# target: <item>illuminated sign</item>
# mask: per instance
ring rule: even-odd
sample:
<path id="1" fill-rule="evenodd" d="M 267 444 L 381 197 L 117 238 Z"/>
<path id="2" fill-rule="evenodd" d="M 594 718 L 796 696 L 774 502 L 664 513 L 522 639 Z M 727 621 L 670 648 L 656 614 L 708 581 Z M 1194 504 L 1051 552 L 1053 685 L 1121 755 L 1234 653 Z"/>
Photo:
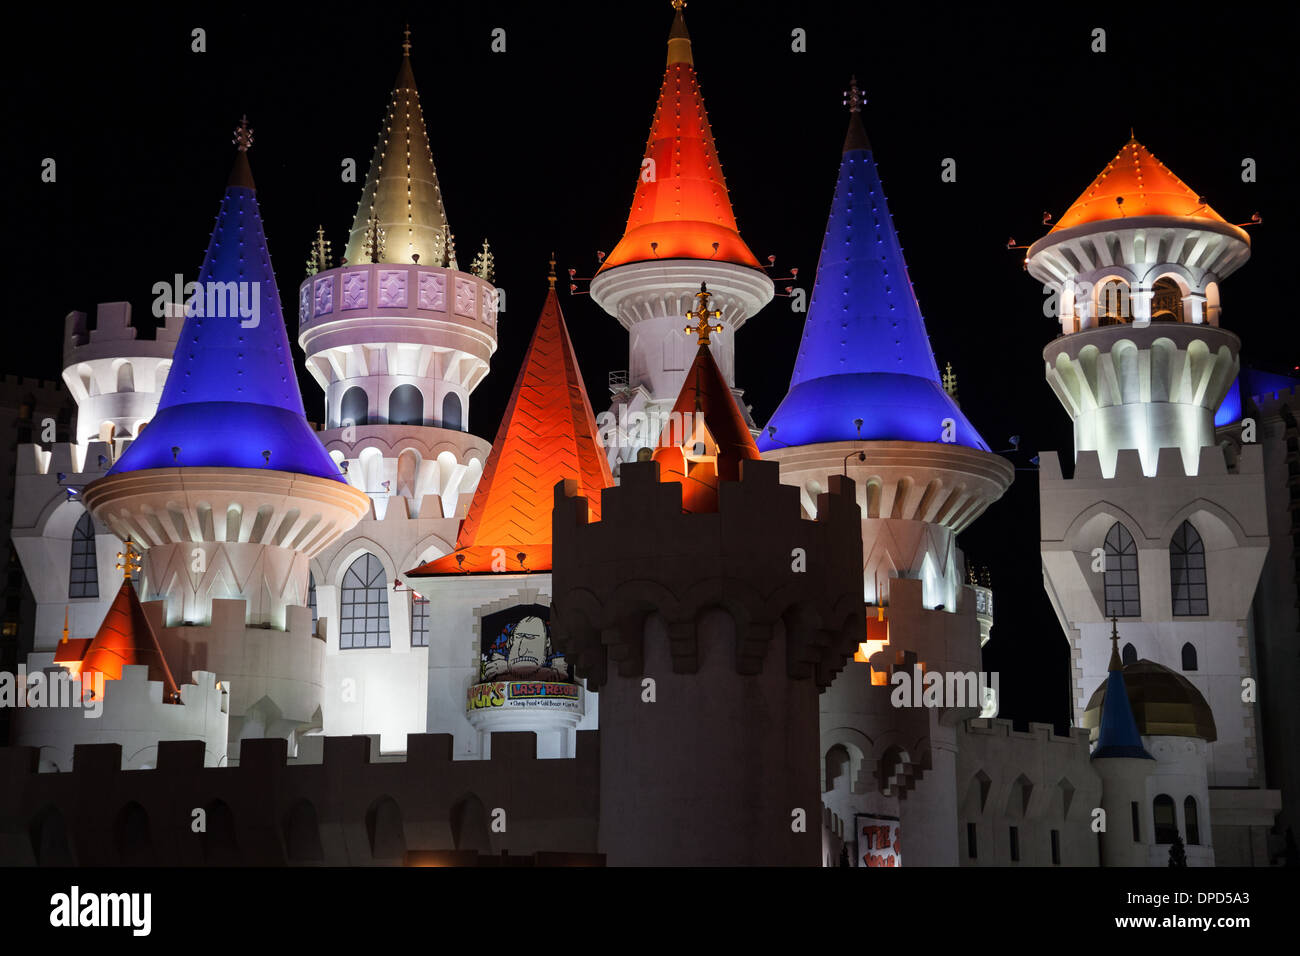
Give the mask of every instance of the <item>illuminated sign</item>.
<path id="1" fill-rule="evenodd" d="M 470 713 L 500 709 L 517 709 L 526 708 L 555 709 L 582 714 L 581 686 L 574 684 L 545 681 L 495 681 L 471 685 L 467 691 L 466 711 Z"/>
<path id="2" fill-rule="evenodd" d="M 901 855 L 899 833 L 899 823 L 898 819 L 862 814 L 857 814 L 855 818 L 855 828 L 857 840 L 857 865 L 864 867 L 901 867 Z"/>

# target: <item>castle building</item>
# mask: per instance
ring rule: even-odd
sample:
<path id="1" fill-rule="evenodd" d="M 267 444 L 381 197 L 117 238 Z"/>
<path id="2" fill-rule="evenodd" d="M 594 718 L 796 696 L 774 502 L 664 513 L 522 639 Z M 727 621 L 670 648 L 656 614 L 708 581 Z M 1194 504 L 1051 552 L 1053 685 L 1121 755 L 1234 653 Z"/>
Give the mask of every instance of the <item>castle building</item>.
<path id="1" fill-rule="evenodd" d="M 736 387 L 737 330 L 772 298 L 772 281 L 739 235 L 704 108 L 680 0 L 675 0 L 666 71 L 625 233 L 591 281 L 592 298 L 629 330 L 629 370 L 614 388 L 614 425 L 598 426 L 556 290 L 555 265 L 492 444 L 466 431 L 469 397 L 490 372 L 502 302 L 487 252 L 460 270 L 412 68 L 409 35 L 344 254 L 336 263 L 320 229 L 298 293 L 298 340 L 326 402 L 323 429 L 306 422 L 241 122 L 235 160 L 193 294 L 169 308 L 154 340 L 136 338 L 125 302 L 68 317 L 64 380 L 78 408 L 73 440 L 17 447 L 13 541 L 38 603 L 22 681 L 0 671 L 0 705 L 17 707 L 0 758 L 0 864 L 389 865 L 497 860 L 624 865 L 1164 866 L 1180 840 L 1189 865 L 1269 864 L 1275 816 L 1295 820 L 1294 708 L 1296 383 L 1241 369 L 1239 339 L 1221 326 L 1220 283 L 1249 257 L 1250 242 L 1133 139 L 1026 258 L 1026 268 L 1060 304 L 1061 334 L 1045 347 L 1046 377 L 1074 422 L 1074 467 L 1043 451 L 1039 476 L 1043 580 L 1071 650 L 1069 733 L 998 719 L 999 675 L 983 672 L 981 652 L 993 629 L 993 591 L 974 582 L 957 538 L 1009 489 L 1015 469 L 990 448 L 941 379 L 864 124 L 856 81 L 811 300 L 787 395 L 760 431 Z M 209 828 L 189 828 L 199 806 Z"/>

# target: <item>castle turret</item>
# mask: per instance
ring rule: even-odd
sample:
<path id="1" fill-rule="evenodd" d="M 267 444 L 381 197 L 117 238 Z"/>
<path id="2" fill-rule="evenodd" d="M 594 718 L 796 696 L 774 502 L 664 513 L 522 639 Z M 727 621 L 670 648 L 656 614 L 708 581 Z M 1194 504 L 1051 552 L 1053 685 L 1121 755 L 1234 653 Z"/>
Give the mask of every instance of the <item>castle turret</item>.
<path id="1" fill-rule="evenodd" d="M 773 284 L 739 234 L 695 70 L 691 43 L 679 2 L 673 2 L 676 11 L 669 39 L 667 65 L 624 236 L 604 260 L 591 285 L 592 299 L 630 331 L 628 381 L 615 390 L 612 413 L 620 422 L 618 439 L 609 453 L 611 462 L 633 458 L 638 447 L 650 444 L 660 428 L 654 423 L 671 407 L 681 389 L 691 357 L 690 342 L 682 335 L 682 316 L 692 310 L 701 281 L 707 282 L 728 333 L 715 345 L 715 359 L 729 388 L 735 388 L 734 332 L 773 298 Z M 648 433 L 640 430 L 635 423 L 644 414 L 650 421 Z M 739 405 L 746 422 L 752 426 L 745 406 Z"/>
<path id="2" fill-rule="evenodd" d="M 666 428 L 654 460 L 623 463 L 621 486 L 604 490 L 598 521 L 573 480 L 555 485 L 555 641 L 600 696 L 600 848 L 611 865 L 817 865 L 821 858 L 818 697 L 853 652 L 864 630 L 859 580 L 861 538 L 853 481 L 835 475 L 815 521 L 803 517 L 795 490 L 779 483 L 779 465 L 759 460 L 748 434 L 727 435 L 740 413 L 704 343 L 681 398 L 700 411 L 688 429 Z"/>
<path id="3" fill-rule="evenodd" d="M 990 626 L 990 592 L 985 591 L 980 609 L 955 537 L 1003 494 L 1013 478 L 1012 464 L 994 453 L 943 387 L 861 118 L 862 96 L 854 82 L 848 92 L 849 123 L 811 301 L 789 390 L 757 442 L 765 458 L 781 462 L 783 480 L 797 487 L 806 513 L 816 515 L 818 497 L 839 474 L 854 477 L 861 514 L 863 600 L 869 605 L 859 653 L 822 698 L 823 758 L 832 763 L 844 751 L 858 770 L 848 789 L 825 799 L 834 818 L 850 823 L 862 813 L 897 822 L 907 862 L 924 865 L 957 864 L 956 725 L 965 717 L 996 714 L 996 685 L 981 672 L 981 638 Z"/>
<path id="4" fill-rule="evenodd" d="M 1111 654 L 1104 694 L 1104 702 L 1100 709 L 1096 745 L 1091 755 L 1092 765 L 1103 781 L 1102 802 L 1106 823 L 1102 836 L 1101 862 L 1103 866 L 1145 866 L 1149 864 L 1150 847 L 1154 842 L 1148 810 L 1149 804 L 1146 781 L 1155 770 L 1154 759 L 1143 746 L 1126 687 L 1118 642 L 1117 625 L 1113 625 Z"/>
<path id="5" fill-rule="evenodd" d="M 307 368 L 325 392 L 326 444 L 332 448 L 341 434 L 351 446 L 373 437 L 390 446 L 414 427 L 436 428 L 449 434 L 424 437 L 452 443 L 462 464 L 474 440 L 466 433 L 470 393 L 485 379 L 497 342 L 498 295 L 486 266 L 475 275 L 458 268 L 411 63 L 409 32 L 400 67 L 348 241 L 344 262 L 334 264 L 322 235 L 316 242 L 308 275 L 299 288 L 299 342 L 306 355 Z M 448 516 L 456 516 L 454 494 Z"/>
<path id="6" fill-rule="evenodd" d="M 1243 229 L 1227 222 L 1133 137 L 1047 234 L 1029 247 L 1025 267 L 1059 302 L 1061 335 L 1044 349 L 1047 379 L 1074 423 L 1076 452 L 1097 451 L 1105 477 L 1114 475 L 1118 449 L 1138 449 L 1145 475 L 1156 475 L 1158 451 L 1163 448 L 1179 449 L 1187 474 L 1196 474 L 1200 449 L 1214 444 L 1214 415 L 1238 371 L 1240 341 L 1220 326 L 1220 282 L 1247 261 L 1251 242 Z"/>
<path id="7" fill-rule="evenodd" d="M 225 680 L 238 676 L 231 714 L 243 717 L 260 700 L 288 727 L 308 725 L 319 708 L 322 646 L 308 630 L 308 560 L 355 523 L 369 508 L 368 496 L 347 484 L 305 418 L 247 156 L 253 135 L 243 122 L 234 137 L 239 149 L 186 320 L 156 416 L 105 475 L 84 489 L 85 507 L 123 540 L 130 538 L 143 548 L 145 596 L 165 602 L 165 627 L 188 633 L 163 635 L 163 645 L 175 639 L 188 648 L 202 642 L 209 666 Z M 219 626 L 233 634 L 194 633 L 186 625 Z M 263 646 L 276 631 L 274 655 Z M 238 617 L 216 606 L 240 606 Z"/>
<path id="8" fill-rule="evenodd" d="M 1263 790 L 1257 705 L 1244 688 L 1256 679 L 1250 624 L 1252 599 L 1270 544 L 1261 448 L 1248 442 L 1230 456 L 1217 442 L 1214 419 L 1238 372 L 1240 341 L 1221 325 L 1219 283 L 1244 263 L 1251 252 L 1248 234 L 1226 220 L 1132 137 L 1052 229 L 1029 247 L 1025 267 L 1060 304 L 1060 334 L 1044 348 L 1046 379 L 1074 422 L 1073 473 L 1050 451 L 1040 451 L 1041 546 L 1045 586 L 1072 649 L 1071 693 L 1076 721 L 1085 715 L 1090 691 L 1109 678 L 1104 640 L 1113 617 L 1124 621 L 1124 660 L 1142 659 L 1187 679 L 1210 705 L 1218 732 L 1204 744 L 1210 802 L 1216 819 L 1214 856 L 1222 863 L 1245 863 L 1259 851 L 1256 835 L 1271 827 L 1277 792 Z"/>

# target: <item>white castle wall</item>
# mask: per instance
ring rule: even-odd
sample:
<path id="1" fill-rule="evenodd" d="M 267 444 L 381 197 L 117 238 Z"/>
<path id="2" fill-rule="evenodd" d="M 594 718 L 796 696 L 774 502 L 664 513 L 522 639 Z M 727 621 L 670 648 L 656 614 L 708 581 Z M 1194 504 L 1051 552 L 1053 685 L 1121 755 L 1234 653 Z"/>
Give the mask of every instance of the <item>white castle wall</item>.
<path id="1" fill-rule="evenodd" d="M 123 770 L 151 769 L 157 765 L 159 741 L 192 740 L 204 743 L 203 766 L 214 767 L 226 765 L 229 699 L 232 690 L 209 671 L 193 671 L 193 683 L 180 685 L 182 703 L 163 703 L 163 682 L 149 680 L 146 665 L 126 665 L 119 680 L 105 680 L 102 711 L 98 717 L 89 716 L 94 712 L 81 707 L 46 707 L 17 709 L 13 745 L 39 747 L 41 772 L 72 772 L 74 746 L 82 744 L 120 744 Z M 68 673 L 53 663 L 51 653 L 37 653 L 29 656 L 28 673 L 43 669 L 47 675 Z M 79 680 L 72 684 L 75 693 L 82 687 Z"/>
<path id="2" fill-rule="evenodd" d="M 1136 450 L 1120 450 L 1115 477 L 1103 479 L 1096 452 L 1080 451 L 1073 479 L 1063 479 L 1058 455 L 1047 451 L 1040 454 L 1041 540 L 1046 586 L 1072 649 L 1075 717 L 1079 717 L 1108 672 L 1110 623 L 1104 616 L 1103 574 L 1093 571 L 1093 549 L 1102 547 L 1106 533 L 1119 520 L 1134 537 L 1138 551 L 1142 617 L 1120 619 L 1121 644 L 1132 643 L 1138 655 L 1183 674 L 1203 693 L 1215 716 L 1219 740 L 1209 745 L 1210 782 L 1213 786 L 1238 787 L 1259 784 L 1256 705 L 1242 701 L 1242 679 L 1253 674 L 1246 628 L 1257 579 L 1269 546 L 1260 447 L 1245 446 L 1233 472 L 1228 470 L 1218 447 L 1202 448 L 1196 473 L 1188 476 L 1177 448 L 1161 449 L 1157 475 L 1145 477 Z M 1209 614 L 1195 617 L 1175 617 L 1172 612 L 1169 548 L 1172 535 L 1185 519 L 1191 521 L 1205 544 Z M 1183 673 L 1181 649 L 1189 641 L 1197 651 L 1197 670 Z"/>

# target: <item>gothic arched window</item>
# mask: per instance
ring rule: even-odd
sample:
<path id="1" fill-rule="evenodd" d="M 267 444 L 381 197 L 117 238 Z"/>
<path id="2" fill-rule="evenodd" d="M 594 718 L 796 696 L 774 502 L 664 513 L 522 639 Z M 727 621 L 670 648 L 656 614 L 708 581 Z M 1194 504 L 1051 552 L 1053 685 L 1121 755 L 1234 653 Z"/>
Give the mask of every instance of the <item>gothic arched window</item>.
<path id="1" fill-rule="evenodd" d="M 1123 648 L 1121 654 L 1121 659 L 1124 666 L 1131 664 L 1136 663 L 1138 659 L 1136 650 L 1133 644 L 1127 642 Z"/>
<path id="2" fill-rule="evenodd" d="M 1208 614 L 1208 594 L 1204 545 L 1201 538 L 1189 521 L 1184 521 L 1175 532 L 1170 542 L 1170 562 L 1173 614 L 1177 616 L 1195 616 Z"/>
<path id="3" fill-rule="evenodd" d="M 429 643 L 429 600 L 417 594 L 413 594 L 412 603 L 411 647 L 427 647 Z"/>
<path id="4" fill-rule="evenodd" d="M 1160 844 L 1172 844 L 1178 834 L 1175 804 L 1173 798 L 1166 794 L 1161 794 L 1155 797 L 1153 806 L 1155 829 L 1155 843 Z"/>
<path id="5" fill-rule="evenodd" d="M 1185 798 L 1184 805 L 1186 840 L 1187 845 L 1199 845 L 1199 825 L 1196 800 L 1190 795 Z"/>
<path id="6" fill-rule="evenodd" d="M 344 573 L 341 589 L 340 618 L 340 649 L 390 646 L 388 599 L 386 574 L 382 562 L 373 554 L 366 552 L 357 558 Z"/>
<path id="7" fill-rule="evenodd" d="M 69 598 L 98 598 L 97 562 L 94 524 L 89 512 L 83 514 L 75 526 L 72 537 L 69 585 Z"/>
<path id="8" fill-rule="evenodd" d="M 1140 606 L 1137 547 L 1132 536 L 1124 525 L 1117 522 L 1111 527 L 1104 540 L 1105 562 L 1104 583 L 1105 617 L 1136 617 L 1141 615 Z"/>

